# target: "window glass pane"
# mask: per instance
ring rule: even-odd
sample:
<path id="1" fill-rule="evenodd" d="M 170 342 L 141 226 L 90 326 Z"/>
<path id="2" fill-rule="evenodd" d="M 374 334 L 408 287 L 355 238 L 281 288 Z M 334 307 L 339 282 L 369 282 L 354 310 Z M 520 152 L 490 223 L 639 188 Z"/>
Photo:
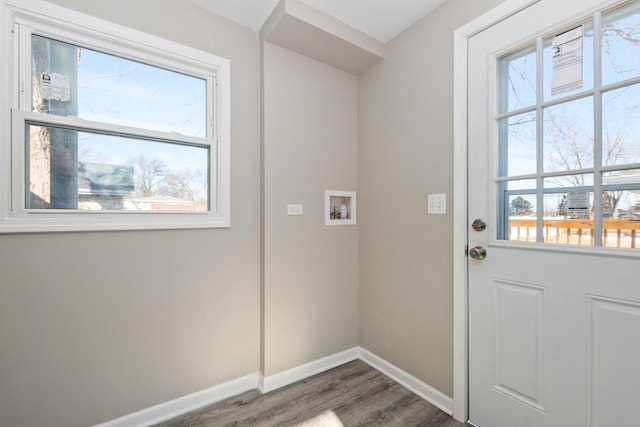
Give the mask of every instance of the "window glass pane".
<path id="1" fill-rule="evenodd" d="M 603 201 L 603 215 L 607 217 L 633 219 L 640 219 L 640 170 L 628 170 L 603 173 L 603 188 L 604 192 Z"/>
<path id="2" fill-rule="evenodd" d="M 535 105 L 536 101 L 536 57 L 535 46 L 533 46 L 502 58 L 499 61 L 499 80 L 500 84 L 499 93 L 499 112 L 504 113 Z"/>
<path id="3" fill-rule="evenodd" d="M 536 131 L 536 112 L 532 112 L 503 119 L 498 122 L 499 134 L 499 175 L 500 177 L 530 174 L 536 173 L 536 148 L 537 144 Z"/>
<path id="4" fill-rule="evenodd" d="M 545 172 L 555 171 L 576 170 L 592 167 L 594 158 L 594 125 L 593 96 L 580 99 L 550 107 L 544 109 L 543 162 L 543 168 Z"/>
<path id="5" fill-rule="evenodd" d="M 195 146 L 145 140 L 66 129 L 50 126 L 28 124 L 27 128 L 26 209 L 66 209 L 123 211 L 208 211 L 209 147 Z"/>
<path id="6" fill-rule="evenodd" d="M 556 50 L 553 46 L 553 38 L 545 40 L 543 54 L 543 70 L 544 92 L 544 100 L 547 101 L 588 90 L 593 89 L 594 81 L 594 74 L 593 70 L 594 64 L 593 53 L 594 49 L 593 32 L 593 23 L 590 21 L 585 23 L 583 28 L 582 51 L 582 86 L 573 90 L 561 93 L 554 96 L 552 94 L 552 82 L 554 73 L 553 66 L 553 58 Z"/>
<path id="7" fill-rule="evenodd" d="M 523 241 L 536 242 L 536 220 L 537 216 L 536 207 L 536 180 L 513 180 L 515 181 L 502 182 L 498 183 L 498 192 L 501 203 L 499 207 L 498 230 L 498 239 L 502 240 Z"/>
<path id="8" fill-rule="evenodd" d="M 32 39 L 33 89 L 32 110 L 57 115 L 78 117 L 89 120 L 181 134 L 191 136 L 206 137 L 206 80 L 74 45 L 34 35 Z"/>
<path id="9" fill-rule="evenodd" d="M 550 243 L 593 246 L 594 242 L 593 235 L 593 174 L 581 174 L 550 178 L 544 180 L 544 219 L 543 234 L 545 243 Z"/>
<path id="10" fill-rule="evenodd" d="M 603 173 L 603 245 L 611 247 L 636 248 L 640 247 L 640 170 L 621 171 Z"/>
<path id="11" fill-rule="evenodd" d="M 640 85 L 636 84 L 602 94 L 603 104 L 602 110 L 603 118 L 603 143 L 602 164 L 605 166 L 625 164 L 640 162 Z"/>
<path id="12" fill-rule="evenodd" d="M 623 7 L 603 15 L 602 42 L 602 58 L 603 84 L 609 84 L 640 76 L 640 3 L 632 1 L 630 6 Z"/>

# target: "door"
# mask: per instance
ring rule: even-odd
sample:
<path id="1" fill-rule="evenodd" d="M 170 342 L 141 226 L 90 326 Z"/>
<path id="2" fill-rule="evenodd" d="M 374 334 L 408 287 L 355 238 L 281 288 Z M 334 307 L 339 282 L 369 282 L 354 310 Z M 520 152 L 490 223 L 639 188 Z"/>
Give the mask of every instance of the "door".
<path id="1" fill-rule="evenodd" d="M 482 427 L 551 426 L 637 426 L 640 393 L 640 1 L 611 3 L 598 0 L 541 0 L 469 39 L 468 137 L 469 169 L 468 289 L 469 301 L 469 422 Z"/>

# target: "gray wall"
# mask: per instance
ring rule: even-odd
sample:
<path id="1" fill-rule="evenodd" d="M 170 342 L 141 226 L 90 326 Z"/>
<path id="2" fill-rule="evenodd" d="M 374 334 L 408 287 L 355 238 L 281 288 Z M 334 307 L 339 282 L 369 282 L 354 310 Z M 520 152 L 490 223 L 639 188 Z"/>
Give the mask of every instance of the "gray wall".
<path id="1" fill-rule="evenodd" d="M 453 31 L 501 3 L 502 0 L 451 0 L 388 44 L 386 59 L 359 76 L 358 94 L 359 136 L 359 190 L 360 212 L 359 224 L 360 272 L 360 345 L 450 396 L 453 392 L 452 220 L 453 178 Z M 447 215 L 426 215 L 428 193 L 447 193 Z"/>
<path id="2" fill-rule="evenodd" d="M 358 265 L 357 226 L 324 227 L 324 189 L 353 190 L 357 189 L 357 81 L 353 76 L 270 44 L 264 48 L 264 164 L 261 165 L 261 45 L 259 34 L 179 0 L 150 0 L 95 2 L 80 0 L 49 0 L 54 3 L 231 59 L 231 87 L 232 228 L 207 230 L 0 235 L 0 379 L 0 426 L 86 426 L 108 420 L 258 371 L 272 375 L 358 345 Z M 264 170 L 264 242 L 264 278 L 261 291 L 261 166 Z M 304 203 L 303 217 L 286 216 L 286 203 Z"/>
<path id="3" fill-rule="evenodd" d="M 269 376 L 359 344 L 450 396 L 452 392 L 452 103 L 453 31 L 501 0 L 452 0 L 390 43 L 386 60 L 357 78 L 268 43 L 262 49 L 258 33 L 206 12 L 181 0 L 114 0 L 108 1 L 48 0 L 54 3 L 229 58 L 232 72 L 232 228 L 217 230 L 0 235 L 0 426 L 82 426 L 102 422 L 258 371 Z M 358 190 L 358 226 L 324 226 L 324 189 Z M 426 193 L 448 193 L 448 216 L 426 216 Z M 304 203 L 303 217 L 286 216 L 286 203 Z"/>
<path id="4" fill-rule="evenodd" d="M 263 374 L 271 375 L 353 347 L 358 344 L 358 253 L 357 226 L 324 226 L 324 190 L 357 190 L 357 81 L 353 76 L 270 43 L 264 43 L 264 125 L 264 184 L 265 214 L 264 338 Z M 286 216 L 286 203 L 304 204 L 304 216 Z"/>
<path id="5" fill-rule="evenodd" d="M 105 421 L 258 371 L 260 334 L 260 216 L 260 45 L 257 33 L 178 0 L 113 0 L 107 1 L 56 0 L 52 2 L 231 59 L 232 85 L 231 94 L 232 228 L 212 230 L 0 235 L 0 426 L 85 426 Z"/>

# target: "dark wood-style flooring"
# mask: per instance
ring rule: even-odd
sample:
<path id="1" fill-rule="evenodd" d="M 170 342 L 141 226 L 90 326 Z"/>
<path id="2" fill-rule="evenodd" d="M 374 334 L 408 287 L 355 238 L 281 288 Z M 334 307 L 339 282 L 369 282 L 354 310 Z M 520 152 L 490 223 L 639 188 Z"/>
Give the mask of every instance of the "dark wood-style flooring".
<path id="1" fill-rule="evenodd" d="M 426 426 L 451 427 L 465 427 L 460 423 L 362 361 L 357 360 L 263 395 L 257 391 L 250 391 L 159 424 L 154 427 L 256 426 L 352 427 L 381 425 L 399 427 Z"/>

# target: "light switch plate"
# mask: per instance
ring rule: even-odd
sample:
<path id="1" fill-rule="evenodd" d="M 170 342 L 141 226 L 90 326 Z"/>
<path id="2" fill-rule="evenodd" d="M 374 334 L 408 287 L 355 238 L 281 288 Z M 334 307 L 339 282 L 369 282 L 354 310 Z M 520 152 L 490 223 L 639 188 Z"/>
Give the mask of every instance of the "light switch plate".
<path id="1" fill-rule="evenodd" d="M 428 194 L 428 214 L 446 214 L 446 194 Z"/>
<path id="2" fill-rule="evenodd" d="M 303 215 L 303 205 L 301 204 L 288 204 L 287 207 L 287 214 L 290 215 Z"/>

